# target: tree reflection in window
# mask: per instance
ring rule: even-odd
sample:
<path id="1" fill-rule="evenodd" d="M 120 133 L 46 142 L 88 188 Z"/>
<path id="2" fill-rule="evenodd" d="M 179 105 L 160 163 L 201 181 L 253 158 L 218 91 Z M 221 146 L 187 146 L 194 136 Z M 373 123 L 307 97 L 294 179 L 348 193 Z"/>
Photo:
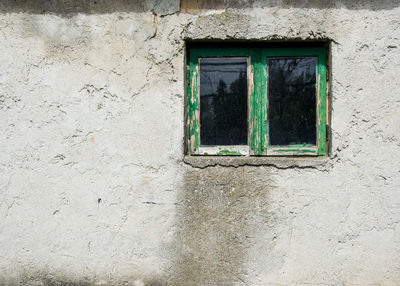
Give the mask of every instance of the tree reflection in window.
<path id="1" fill-rule="evenodd" d="M 316 74 L 317 58 L 313 57 L 289 57 L 285 58 L 270 58 L 267 60 L 268 72 L 268 110 L 269 132 L 269 145 L 311 144 L 316 146 Z"/>
<path id="2" fill-rule="evenodd" d="M 200 58 L 200 141 L 201 145 L 247 145 L 248 130 L 247 107 L 247 58 Z"/>

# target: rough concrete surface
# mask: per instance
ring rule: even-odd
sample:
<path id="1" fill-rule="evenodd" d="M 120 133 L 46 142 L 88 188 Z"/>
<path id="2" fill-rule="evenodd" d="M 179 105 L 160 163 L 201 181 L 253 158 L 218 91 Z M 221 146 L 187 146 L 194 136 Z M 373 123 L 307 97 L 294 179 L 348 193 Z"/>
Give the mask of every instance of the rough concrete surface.
<path id="1" fill-rule="evenodd" d="M 18 1 L 4 0 L 0 4 L 0 149 L 0 285 L 155 285 L 400 285 L 400 98 L 399 94 L 400 38 L 400 1 L 188 1 Z M 322 40 L 330 42 L 331 126 L 331 151 L 321 164 L 284 162 L 276 163 L 226 163 L 194 164 L 184 160 L 185 40 Z"/>

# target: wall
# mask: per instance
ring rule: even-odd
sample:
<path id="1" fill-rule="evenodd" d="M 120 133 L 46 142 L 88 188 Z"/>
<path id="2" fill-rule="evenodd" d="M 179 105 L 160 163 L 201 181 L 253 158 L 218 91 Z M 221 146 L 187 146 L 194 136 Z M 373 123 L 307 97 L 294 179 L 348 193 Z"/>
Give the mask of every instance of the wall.
<path id="1" fill-rule="evenodd" d="M 17 1 L 5 0 L 0 3 L 0 149 L 0 285 L 349 285 L 400 285 L 400 109 L 398 72 L 400 64 L 400 4 L 399 0 L 385 1 L 188 1 L 104 1 Z M 185 40 L 195 39 L 304 40 L 330 40 L 331 58 L 331 156 L 315 163 L 311 160 L 291 160 L 249 161 L 239 164 L 225 160 L 194 164 L 183 157 Z"/>

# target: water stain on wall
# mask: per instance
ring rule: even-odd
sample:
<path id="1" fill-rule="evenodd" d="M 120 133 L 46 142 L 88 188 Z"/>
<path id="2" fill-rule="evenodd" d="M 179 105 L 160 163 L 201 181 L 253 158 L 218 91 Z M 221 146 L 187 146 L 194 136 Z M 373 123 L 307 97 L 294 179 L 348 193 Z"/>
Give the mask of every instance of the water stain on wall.
<path id="1" fill-rule="evenodd" d="M 321 9 L 345 7 L 352 10 L 366 9 L 371 10 L 388 10 L 399 7 L 399 1 L 387 0 L 376 1 L 350 0 L 339 0 L 335 1 L 325 0 L 288 0 L 284 1 L 272 0 L 172 0 L 143 0 L 139 1 L 125 0 L 116 0 L 112 1 L 102 0 L 87 1 L 77 0 L 2 0 L 0 3 L 0 13 L 18 13 L 22 12 L 36 14 L 45 14 L 52 13 L 68 17 L 79 13 L 90 14 L 105 14 L 117 12 L 134 13 L 152 12 L 161 15 L 167 15 L 179 12 L 184 13 L 198 13 L 205 10 L 240 9 L 251 7 L 258 8 L 274 7 L 287 8 L 310 8 Z"/>
<path id="2" fill-rule="evenodd" d="M 264 224 L 270 224 L 274 219 L 273 214 L 268 211 L 269 199 L 269 192 L 272 186 L 268 167 L 249 167 L 229 168 L 216 166 L 203 169 L 190 169 L 185 173 L 177 208 L 178 223 L 177 240 L 177 257 L 174 267 L 171 285 L 245 285 L 247 280 L 246 265 L 246 258 L 253 238 L 252 231 L 260 221 L 261 217 Z M 264 178 L 259 181 L 255 178 Z"/>

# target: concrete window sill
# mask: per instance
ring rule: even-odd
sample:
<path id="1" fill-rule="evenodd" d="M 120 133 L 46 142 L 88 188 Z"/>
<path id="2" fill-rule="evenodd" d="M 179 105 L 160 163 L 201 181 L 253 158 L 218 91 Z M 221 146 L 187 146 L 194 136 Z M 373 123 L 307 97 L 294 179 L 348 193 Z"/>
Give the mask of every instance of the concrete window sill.
<path id="1" fill-rule="evenodd" d="M 303 157 L 251 157 L 229 156 L 184 156 L 184 163 L 196 168 L 204 168 L 214 166 L 239 167 L 240 166 L 272 166 L 280 169 L 299 168 L 327 169 L 331 161 L 329 157 Z"/>

